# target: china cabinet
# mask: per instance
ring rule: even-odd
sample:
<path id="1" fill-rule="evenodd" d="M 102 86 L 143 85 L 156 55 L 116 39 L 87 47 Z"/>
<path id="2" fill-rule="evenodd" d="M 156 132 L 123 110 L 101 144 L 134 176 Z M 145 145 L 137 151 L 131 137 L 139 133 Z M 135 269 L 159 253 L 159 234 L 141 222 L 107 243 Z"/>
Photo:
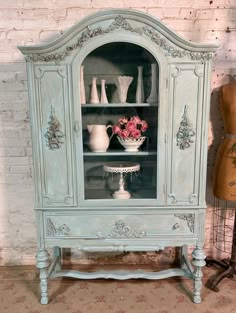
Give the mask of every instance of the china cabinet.
<path id="1" fill-rule="evenodd" d="M 35 204 L 38 240 L 37 266 L 40 270 L 41 304 L 48 303 L 47 280 L 51 278 L 62 276 L 83 279 L 106 278 L 124 279 L 135 278 L 158 279 L 174 276 L 185 276 L 193 280 L 193 302 L 201 303 L 201 282 L 205 256 L 203 250 L 204 238 L 205 194 L 211 61 L 217 46 L 213 44 L 199 44 L 188 42 L 163 25 L 160 21 L 144 13 L 131 10 L 113 9 L 98 12 L 85 18 L 53 42 L 36 46 L 18 47 L 26 57 L 32 133 L 35 191 Z M 80 251 L 104 252 L 115 251 L 159 251 L 168 246 L 181 247 L 180 267 L 157 272 L 135 271 L 104 271 L 88 273 L 61 269 L 61 248 L 76 248 Z M 136 133 L 146 124 L 143 141 L 138 149 L 125 149 L 112 131 L 117 123 L 128 117 L 139 119 L 143 124 L 135 129 Z M 188 260 L 187 245 L 195 245 L 192 262 Z M 54 248 L 51 262 L 47 248 Z M 122 191 L 126 191 L 130 196 L 122 196 Z M 123 137 L 127 135 L 121 126 Z M 135 131 L 131 126 L 129 133 Z"/>

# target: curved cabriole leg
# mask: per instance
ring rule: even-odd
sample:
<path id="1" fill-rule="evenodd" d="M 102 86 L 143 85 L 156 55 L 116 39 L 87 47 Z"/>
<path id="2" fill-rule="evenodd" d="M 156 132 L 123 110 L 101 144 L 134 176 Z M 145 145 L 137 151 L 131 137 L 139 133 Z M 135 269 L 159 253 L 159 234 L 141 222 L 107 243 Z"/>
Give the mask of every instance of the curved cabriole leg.
<path id="1" fill-rule="evenodd" d="M 48 267 L 50 263 L 49 259 L 49 255 L 47 251 L 43 249 L 42 250 L 40 249 L 37 254 L 36 257 L 36 265 L 37 267 L 40 271 L 40 279 L 41 297 L 41 304 L 47 304 L 48 302 L 48 274 L 47 267 Z"/>
<path id="2" fill-rule="evenodd" d="M 193 283 L 194 287 L 193 298 L 193 302 L 196 303 L 201 303 L 201 298 L 202 278 L 203 276 L 202 271 L 202 267 L 205 266 L 206 262 L 205 261 L 205 257 L 206 257 L 202 248 L 198 247 L 196 247 L 192 254 L 193 258 L 193 260 L 192 262 L 195 267 L 193 274 Z"/>

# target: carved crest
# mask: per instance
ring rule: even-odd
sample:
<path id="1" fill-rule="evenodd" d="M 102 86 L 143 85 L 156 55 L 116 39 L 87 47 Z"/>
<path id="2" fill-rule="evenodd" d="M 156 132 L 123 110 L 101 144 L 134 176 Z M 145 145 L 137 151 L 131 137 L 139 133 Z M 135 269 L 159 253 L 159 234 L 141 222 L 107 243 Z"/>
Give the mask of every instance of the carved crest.
<path id="1" fill-rule="evenodd" d="M 186 50 L 177 49 L 168 42 L 158 31 L 153 28 L 147 26 L 137 27 L 133 27 L 122 15 L 118 15 L 110 25 L 106 28 L 99 27 L 93 28 L 87 27 L 79 36 L 74 44 L 67 46 L 64 50 L 54 54 L 39 54 L 28 56 L 29 60 L 34 61 L 39 61 L 48 62 L 52 61 L 59 62 L 65 59 L 74 50 L 82 47 L 89 39 L 109 33 L 113 32 L 120 28 L 126 31 L 135 33 L 141 36 L 144 36 L 148 38 L 161 48 L 166 51 L 169 56 L 182 58 L 187 56 L 193 60 L 199 60 L 203 62 L 212 58 L 213 54 L 208 52 L 194 52 Z"/>
<path id="2" fill-rule="evenodd" d="M 97 236 L 100 238 L 142 238 L 147 234 L 143 231 L 138 231 L 128 226 L 122 220 L 118 220 L 112 228 L 110 233 L 106 234 L 105 234 L 101 232 L 97 233 Z"/>

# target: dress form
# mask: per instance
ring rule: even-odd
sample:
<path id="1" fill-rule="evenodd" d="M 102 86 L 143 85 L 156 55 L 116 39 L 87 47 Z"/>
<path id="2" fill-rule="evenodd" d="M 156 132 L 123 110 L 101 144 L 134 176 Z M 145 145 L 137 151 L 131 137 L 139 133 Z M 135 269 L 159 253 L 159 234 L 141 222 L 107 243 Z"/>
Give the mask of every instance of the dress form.
<path id="1" fill-rule="evenodd" d="M 224 123 L 225 131 L 225 135 L 223 140 L 219 148 L 217 155 L 214 173 L 213 184 L 213 192 L 216 197 L 220 199 L 232 201 L 236 201 L 236 83 L 233 83 L 222 86 L 220 92 L 220 107 Z"/>
<path id="2" fill-rule="evenodd" d="M 220 94 L 220 106 L 225 128 L 225 136 L 218 150 L 214 172 L 213 185 L 213 193 L 215 197 L 228 201 L 236 201 L 236 83 L 231 83 L 221 87 Z M 222 266 L 225 270 L 216 275 L 213 280 L 210 279 L 207 284 L 213 291 L 219 291 L 217 286 L 220 281 L 226 277 L 233 277 L 236 273 L 236 209 L 235 209 L 233 230 L 232 235 L 232 247 L 230 260 L 228 262 L 211 259 L 206 259 L 207 265 L 216 264 Z"/>

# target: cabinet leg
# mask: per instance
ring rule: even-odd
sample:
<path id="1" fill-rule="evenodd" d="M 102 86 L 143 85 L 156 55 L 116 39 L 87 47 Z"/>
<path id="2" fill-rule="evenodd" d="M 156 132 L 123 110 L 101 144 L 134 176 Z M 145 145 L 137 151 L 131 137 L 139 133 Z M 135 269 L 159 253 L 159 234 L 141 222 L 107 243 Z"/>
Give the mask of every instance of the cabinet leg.
<path id="1" fill-rule="evenodd" d="M 36 265 L 37 267 L 40 271 L 40 279 L 41 297 L 41 304 L 47 304 L 48 302 L 48 272 L 47 267 L 48 267 L 50 263 L 49 259 L 49 255 L 47 251 L 43 249 L 40 249 L 37 254 L 36 257 Z"/>
<path id="2" fill-rule="evenodd" d="M 198 247 L 196 247 L 192 254 L 193 258 L 193 260 L 192 262 L 195 267 L 193 274 L 193 286 L 194 284 L 193 301 L 195 303 L 201 303 L 201 297 L 202 279 L 203 275 L 202 271 L 202 267 L 205 266 L 206 262 L 205 261 L 205 257 L 206 257 L 202 248 Z"/>

